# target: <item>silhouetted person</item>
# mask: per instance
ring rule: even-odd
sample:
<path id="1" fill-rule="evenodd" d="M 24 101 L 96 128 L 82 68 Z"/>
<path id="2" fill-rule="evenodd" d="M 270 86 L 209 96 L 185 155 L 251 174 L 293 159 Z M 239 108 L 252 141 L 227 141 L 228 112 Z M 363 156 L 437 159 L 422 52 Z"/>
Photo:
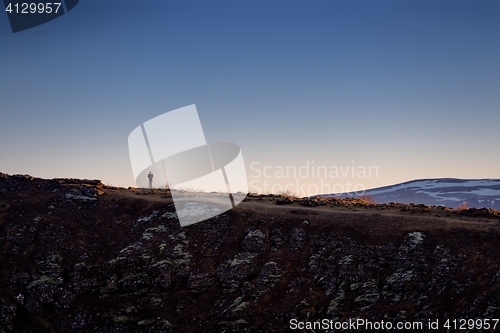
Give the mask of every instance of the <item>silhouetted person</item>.
<path id="1" fill-rule="evenodd" d="M 152 188 L 153 178 L 154 176 L 151 171 L 150 171 L 148 175 L 149 183 L 149 188 Z"/>

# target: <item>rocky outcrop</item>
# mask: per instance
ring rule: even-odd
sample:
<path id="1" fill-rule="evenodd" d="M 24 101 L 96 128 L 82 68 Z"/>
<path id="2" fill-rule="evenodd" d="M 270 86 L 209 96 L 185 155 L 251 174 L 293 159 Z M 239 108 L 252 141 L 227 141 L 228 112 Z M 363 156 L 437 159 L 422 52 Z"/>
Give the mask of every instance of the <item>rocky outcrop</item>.
<path id="1" fill-rule="evenodd" d="M 496 211 L 463 213 L 437 208 L 395 204 L 377 205 L 361 201 L 314 198 L 302 200 L 303 205 L 277 206 L 272 196 L 261 196 L 260 209 L 243 204 L 224 214 L 204 222 L 181 228 L 170 197 L 166 193 L 150 191 L 147 196 L 137 195 L 148 190 L 108 188 L 96 181 L 58 180 L 43 180 L 27 176 L 10 176 L 0 174 L 0 245 L 1 251 L 0 332 L 288 332 L 291 319 L 314 321 L 326 318 L 339 322 L 361 317 L 375 321 L 426 321 L 445 318 L 495 318 L 500 312 L 500 271 L 497 226 L 500 222 Z M 446 221 L 436 217 L 438 212 L 451 215 Z"/>

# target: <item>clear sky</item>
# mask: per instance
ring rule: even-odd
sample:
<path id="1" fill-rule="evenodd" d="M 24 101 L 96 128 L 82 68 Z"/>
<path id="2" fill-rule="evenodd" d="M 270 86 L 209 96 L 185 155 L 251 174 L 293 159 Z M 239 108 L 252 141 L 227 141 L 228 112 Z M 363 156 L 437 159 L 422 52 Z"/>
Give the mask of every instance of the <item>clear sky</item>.
<path id="1" fill-rule="evenodd" d="M 0 15 L 0 171 L 11 174 L 20 173 L 49 178 L 60 177 L 97 178 L 114 185 L 133 186 L 134 182 L 128 154 L 127 139 L 131 131 L 142 123 L 165 112 L 195 103 L 208 141 L 227 141 L 240 144 L 252 189 L 264 191 L 264 180 L 271 184 L 294 184 L 288 190 L 305 195 L 315 191 L 299 187 L 304 184 L 358 184 L 370 188 L 420 178 L 456 177 L 461 178 L 500 178 L 500 1 L 488 1 L 292 0 L 184 1 L 81 0 L 77 7 L 64 16 L 38 27 L 12 34 L 6 13 Z M 338 175 L 295 177 L 293 170 L 304 166 L 312 173 L 312 165 L 338 171 Z M 378 173 L 352 176 L 351 167 L 357 171 L 375 166 Z M 290 171 L 280 174 L 280 167 Z"/>

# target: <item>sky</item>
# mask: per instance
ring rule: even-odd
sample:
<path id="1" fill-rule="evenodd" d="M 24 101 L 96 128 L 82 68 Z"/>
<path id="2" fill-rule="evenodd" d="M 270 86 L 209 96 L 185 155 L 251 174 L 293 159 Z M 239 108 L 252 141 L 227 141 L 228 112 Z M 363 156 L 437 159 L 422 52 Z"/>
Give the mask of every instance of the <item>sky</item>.
<path id="1" fill-rule="evenodd" d="M 62 177 L 100 179 L 107 184 L 126 187 L 135 185 L 128 150 L 128 135 L 139 125 L 168 111 L 195 104 L 208 142 L 227 141 L 241 146 L 251 192 L 289 191 L 301 195 L 376 187 L 422 178 L 500 178 L 500 111 L 500 1 L 390 1 L 322 0 L 182 1 L 82 0 L 73 10 L 55 20 L 28 30 L 12 33 L 6 13 L 0 16 L 0 172 L 48 178 Z"/>

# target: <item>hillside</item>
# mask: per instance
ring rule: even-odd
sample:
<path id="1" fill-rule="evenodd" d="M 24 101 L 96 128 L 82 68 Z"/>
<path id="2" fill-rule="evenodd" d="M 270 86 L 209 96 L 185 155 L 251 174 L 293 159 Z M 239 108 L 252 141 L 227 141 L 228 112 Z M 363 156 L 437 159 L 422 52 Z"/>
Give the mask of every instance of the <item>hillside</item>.
<path id="1" fill-rule="evenodd" d="M 0 279 L 0 332 L 289 332 L 292 319 L 311 322 L 325 318 L 338 322 L 360 319 L 390 323 L 439 321 L 440 328 L 431 332 L 445 332 L 444 319 L 500 318 L 500 213 L 489 209 L 470 209 L 458 211 L 447 208 L 404 204 L 374 204 L 358 199 L 314 198 L 285 198 L 280 196 L 251 194 L 237 207 L 212 219 L 182 228 L 177 220 L 171 197 L 165 191 L 108 187 L 96 180 L 59 179 L 45 180 L 23 175 L 10 176 L 0 173 Z M 380 331 L 364 329 L 346 329 L 345 332 Z M 430 332 L 427 326 L 412 332 Z"/>
<path id="2" fill-rule="evenodd" d="M 437 179 L 426 179 L 414 180 L 398 184 L 371 189 L 364 191 L 361 196 L 368 196 L 379 203 L 399 202 L 400 203 L 415 203 L 429 205 L 437 205 L 455 208 L 460 207 L 500 209 L 500 179 L 469 179 L 439 178 Z M 334 196 L 343 198 L 350 197 L 359 197 L 358 193 L 352 193 L 334 194 L 325 194 L 322 196 L 332 197 Z"/>

